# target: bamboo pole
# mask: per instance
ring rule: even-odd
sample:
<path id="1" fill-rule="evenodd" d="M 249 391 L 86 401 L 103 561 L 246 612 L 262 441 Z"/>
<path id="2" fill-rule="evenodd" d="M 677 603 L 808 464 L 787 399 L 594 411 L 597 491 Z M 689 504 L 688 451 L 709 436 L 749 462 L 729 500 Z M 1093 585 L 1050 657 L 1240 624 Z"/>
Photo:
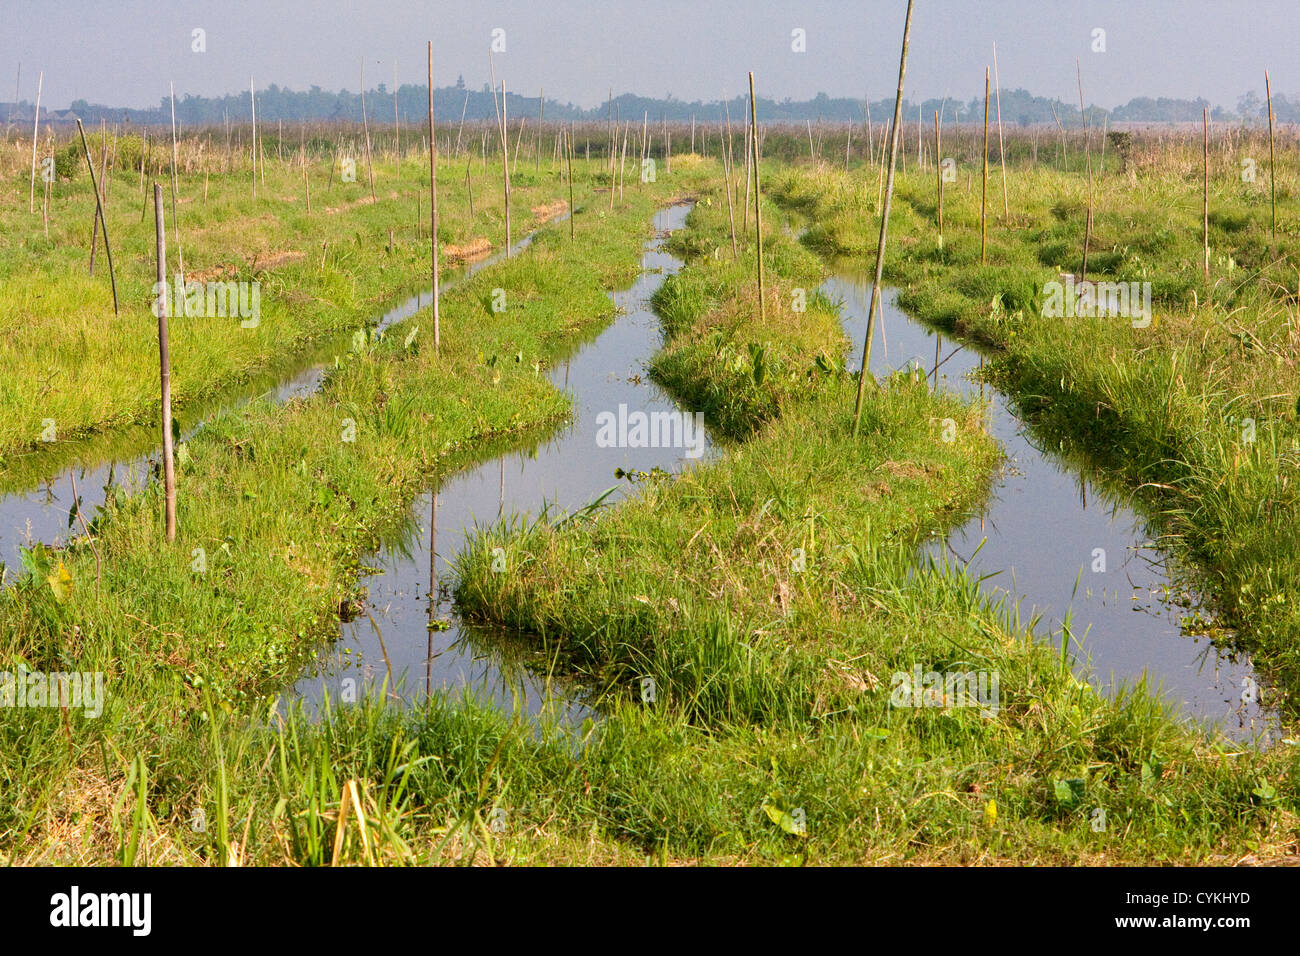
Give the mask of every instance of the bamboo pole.
<path id="1" fill-rule="evenodd" d="M 754 133 L 752 137 L 753 161 L 754 206 L 756 239 L 756 256 L 760 321 L 765 321 L 765 311 L 763 274 L 763 241 L 761 223 L 761 200 L 758 157 L 758 145 L 756 111 L 756 103 L 753 72 L 749 71 L 750 102 L 750 124 Z"/>
<path id="2" fill-rule="evenodd" d="M 1270 186 L 1272 238 L 1276 240 L 1276 196 L 1274 166 L 1274 118 L 1271 103 L 1271 88 L 1268 70 L 1265 72 L 1266 86 L 1266 92 L 1269 126 Z"/>
<path id="3" fill-rule="evenodd" d="M 154 189 L 156 244 L 156 274 L 158 293 L 155 306 L 157 314 L 160 363 L 160 386 L 162 429 L 166 536 L 169 544 L 176 539 L 176 500 L 172 424 L 166 268 L 165 216 L 162 203 L 162 187 L 155 182 Z"/>
<path id="4" fill-rule="evenodd" d="M 89 275 L 93 276 L 96 258 L 99 229 L 101 219 L 97 208 L 92 214 L 92 245 L 89 264 Z M 104 198 L 104 187 L 107 164 L 106 152 L 103 146 L 103 133 L 101 127 L 101 162 L 99 184 L 96 191 L 101 202 Z"/>
<path id="5" fill-rule="evenodd" d="M 454 154 L 457 156 L 461 155 L 461 149 L 462 135 L 469 96 L 469 91 L 466 89 L 465 99 L 463 105 L 462 114 L 458 128 L 456 144 Z"/>
<path id="6" fill-rule="evenodd" d="M 640 159 L 643 172 L 645 167 L 645 162 L 649 154 L 648 129 L 648 110 L 643 111 L 643 128 L 641 138 Z M 643 176 L 638 175 L 638 189 L 640 189 Z"/>
<path id="7" fill-rule="evenodd" d="M 437 224 L 436 149 L 434 110 L 433 60 L 431 39 L 428 43 L 428 111 L 431 209 L 431 261 L 432 283 L 432 310 L 434 329 L 435 357 L 439 353 L 440 339 L 439 280 Z"/>
<path id="8" fill-rule="evenodd" d="M 363 118 L 363 127 L 365 136 L 366 154 L 369 180 L 372 202 L 377 201 L 375 193 L 370 135 L 368 129 L 368 120 L 365 106 L 364 73 L 364 57 L 361 69 L 361 103 Z"/>
<path id="9" fill-rule="evenodd" d="M 998 73 L 996 43 L 993 43 L 993 52 L 994 87 L 995 91 L 1000 164 L 1002 180 L 1002 188 L 1004 199 L 1004 222 L 1009 219 L 1009 204 L 1003 134 L 1003 130 L 1000 111 L 1000 84 Z"/>
<path id="10" fill-rule="evenodd" d="M 79 117 L 76 121 L 89 171 L 95 196 L 98 215 L 103 228 L 106 251 L 109 267 L 115 315 L 119 314 L 118 299 L 115 281 L 115 274 L 107 232 L 107 226 L 103 211 L 102 203 L 92 161 L 81 121 Z"/>
<path id="11" fill-rule="evenodd" d="M 852 434 L 856 440 L 859 429 L 865 383 L 868 376 L 871 346 L 878 306 L 882 279 L 889 213 L 893 191 L 895 158 L 897 150 L 897 132 L 901 117 L 901 108 L 913 4 L 913 0 L 908 0 L 903 36 L 893 122 L 890 133 L 889 146 L 890 157 L 888 182 L 885 193 L 877 251 L 873 289 L 865 335 L 862 365 L 855 404 Z"/>
<path id="12" fill-rule="evenodd" d="M 981 264 L 986 264 L 986 229 L 987 207 L 988 163 L 989 129 L 989 70 L 986 66 L 983 133 L 983 153 L 982 172 L 983 182 L 981 200 Z"/>
<path id="13" fill-rule="evenodd" d="M 742 219 L 742 233 L 747 234 L 750 203 L 750 192 L 752 181 L 752 176 L 751 172 L 753 151 L 752 146 L 753 129 L 748 117 L 746 117 L 745 152 L 746 161 L 745 174 L 745 194 Z"/>
<path id="14" fill-rule="evenodd" d="M 500 105 L 501 125 L 500 129 L 503 155 L 503 181 L 506 236 L 506 255 L 509 259 L 511 252 L 510 186 L 508 144 L 506 89 L 504 79 L 501 83 L 501 101 Z"/>
<path id="15" fill-rule="evenodd" d="M 731 242 L 733 250 L 733 260 L 738 259 L 738 249 L 736 235 L 731 177 L 731 170 L 733 165 L 732 152 L 732 130 L 729 112 L 729 104 L 724 91 L 724 106 L 726 113 L 726 126 L 727 138 L 721 151 L 724 170 L 724 183 L 727 195 Z"/>
<path id="16" fill-rule="evenodd" d="M 865 115 L 867 128 L 869 152 L 868 159 L 869 163 L 874 164 L 875 159 L 874 146 L 874 142 L 872 130 L 872 122 L 870 116 L 870 110 L 869 95 L 865 99 Z"/>
<path id="17" fill-rule="evenodd" d="M 1088 255 L 1091 238 L 1091 231 L 1093 220 L 1093 180 L 1090 156 L 1090 130 L 1088 124 L 1081 79 L 1081 67 L 1076 57 L 1076 68 L 1078 79 L 1081 109 L 1081 120 L 1084 130 L 1085 141 L 1084 146 L 1088 183 L 1088 198 L 1085 222 L 1085 231 L 1080 280 L 1086 280 Z"/>
<path id="18" fill-rule="evenodd" d="M 38 145 L 37 144 L 39 129 L 39 111 L 43 80 L 43 71 L 41 71 L 38 78 L 38 90 L 34 115 L 34 124 L 32 142 L 32 148 L 31 171 L 29 187 L 29 213 L 34 213 L 34 186 Z"/>
<path id="19" fill-rule="evenodd" d="M 254 79 L 250 74 L 250 100 L 252 112 L 252 148 L 253 170 L 252 192 L 254 201 L 256 201 L 257 193 L 257 170 L 256 133 L 256 113 Z"/>
<path id="20" fill-rule="evenodd" d="M 514 156 L 512 163 L 511 172 L 512 177 L 517 171 L 517 164 L 521 149 L 522 138 L 526 123 L 526 117 L 521 117 L 519 130 L 517 132 Z"/>
<path id="21" fill-rule="evenodd" d="M 941 128 L 939 111 L 934 111 L 935 137 L 935 158 L 937 197 L 937 221 L 940 250 L 943 246 L 943 178 L 941 148 Z"/>
<path id="22" fill-rule="evenodd" d="M 621 154 L 619 162 L 619 167 L 618 198 L 621 203 L 623 200 L 624 177 L 630 128 L 630 122 L 625 122 L 624 127 Z"/>
<path id="23" fill-rule="evenodd" d="M 1208 169 L 1208 106 L 1203 111 L 1203 275 L 1208 288 L 1210 261 L 1210 253 L 1208 223 L 1208 184 L 1209 180 Z"/>
<path id="24" fill-rule="evenodd" d="M 572 134 L 570 130 L 567 137 L 567 147 L 565 151 L 567 160 L 569 185 L 569 205 L 570 239 L 573 240 L 575 231 L 574 183 L 573 178 L 572 152 L 573 148 L 572 143 Z"/>
<path id="25" fill-rule="evenodd" d="M 173 225 L 173 230 L 175 234 L 178 256 L 178 273 L 184 283 L 183 251 L 177 217 L 177 139 L 175 121 L 174 92 L 174 85 L 169 82 L 171 106 L 172 152 L 171 187 L 171 202 Z"/>

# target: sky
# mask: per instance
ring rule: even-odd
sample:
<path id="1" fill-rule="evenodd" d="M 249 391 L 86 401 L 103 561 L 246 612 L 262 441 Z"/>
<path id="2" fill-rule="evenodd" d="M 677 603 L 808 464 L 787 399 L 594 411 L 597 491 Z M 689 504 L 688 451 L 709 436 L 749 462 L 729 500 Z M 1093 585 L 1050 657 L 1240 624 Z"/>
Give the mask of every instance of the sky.
<path id="1" fill-rule="evenodd" d="M 367 88 L 383 83 L 425 83 L 426 40 L 434 40 L 436 86 L 451 85 L 460 74 L 474 90 L 488 81 L 488 53 L 495 29 L 504 31 L 505 51 L 494 55 L 497 74 L 511 89 L 589 108 L 604 102 L 609 91 L 707 101 L 744 92 L 752 69 L 759 95 L 800 100 L 816 95 L 893 97 L 906 0 L 606 0 L 602 2 L 470 0 L 353 0 L 170 0 L 0 0 L 0 101 L 12 99 L 21 62 L 20 99 L 35 100 L 38 72 L 44 71 L 42 106 L 60 110 L 76 99 L 122 107 L 155 107 L 174 81 L 177 93 L 211 96 L 247 90 L 251 73 L 260 89 L 272 83 L 291 88 L 358 89 L 364 60 Z M 1077 102 L 1076 56 L 1088 103 L 1112 108 L 1136 96 L 1202 97 L 1230 109 L 1247 89 L 1263 93 L 1265 68 L 1270 69 L 1273 91 L 1300 97 L 1300 5 L 1293 0 L 1075 0 L 916 0 L 905 92 L 909 98 L 982 96 L 983 73 L 996 45 L 1001 86 Z M 205 52 L 193 51 L 195 29 L 204 30 Z M 805 51 L 795 52 L 794 30 L 804 30 Z M 1096 30 L 1104 30 L 1104 50 L 1098 50 Z"/>

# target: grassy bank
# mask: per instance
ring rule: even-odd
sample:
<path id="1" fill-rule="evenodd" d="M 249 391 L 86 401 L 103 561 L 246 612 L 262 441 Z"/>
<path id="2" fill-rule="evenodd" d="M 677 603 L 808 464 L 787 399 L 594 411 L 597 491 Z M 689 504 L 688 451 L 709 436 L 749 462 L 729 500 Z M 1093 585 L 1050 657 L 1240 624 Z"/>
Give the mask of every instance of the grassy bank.
<path id="1" fill-rule="evenodd" d="M 13 861 L 314 864 L 327 863 L 1108 863 L 1277 861 L 1293 853 L 1296 831 L 1295 747 L 1258 754 L 1182 729 L 1141 689 L 1117 701 L 1101 698 L 958 573 L 916 562 L 916 544 L 980 501 L 998 457 L 978 410 L 901 373 L 869 393 L 858 440 L 847 433 L 856 382 L 841 369 L 846 344 L 831 304 L 811 293 L 823 276 L 819 260 L 777 229 L 766 236 L 771 295 L 766 321 L 756 320 L 747 239 L 733 264 L 722 198 L 703 181 L 719 170 L 676 159 L 674 183 L 629 195 L 613 216 L 581 218 L 577 243 L 550 229 L 525 256 L 487 271 L 444 301 L 443 355 L 432 360 L 422 314 L 347 360 L 311 399 L 224 416 L 192 441 L 182 473 L 181 540 L 161 549 L 158 489 L 110 508 L 94 539 L 53 556 L 0 605 L 0 648 L 8 661 L 111 671 L 104 717 L 41 708 L 6 713 L 0 775 L 11 798 L 0 812 L 0 848 Z M 353 593 L 355 564 L 429 477 L 448 471 L 484 436 L 542 425 L 565 405 L 533 369 L 610 312 L 604 288 L 628 283 L 653 209 L 675 185 L 704 193 L 675 247 L 692 258 L 655 298 L 669 336 L 652 369 L 658 380 L 707 413 L 728 454 L 679 478 L 645 480 L 641 496 L 573 523 L 487 528 L 460 560 L 458 597 L 466 613 L 523 628 L 558 668 L 593 686 L 605 716 L 574 731 L 542 727 L 470 700 L 438 696 L 405 713 L 366 699 L 318 718 L 272 715 L 262 691 L 295 673 L 299 657 Z M 925 671 L 997 674 L 997 706 L 894 706 L 895 674 Z M 192 571 L 191 541 L 206 547 L 207 572 Z M 507 313 L 490 314 L 493 289 L 507 289 Z M 506 573 L 492 573 L 492 547 L 505 549 Z"/>
<path id="2" fill-rule="evenodd" d="M 314 154 L 305 171 L 310 183 L 310 211 L 299 161 L 268 159 L 254 199 L 252 169 L 227 171 L 214 157 L 201 158 L 179 177 L 174 229 L 168 175 L 148 176 L 141 191 L 137 144 L 134 167 L 124 156 L 109 183 L 105 205 L 121 313 L 116 316 L 101 234 L 92 277 L 88 270 L 95 201 L 83 160 L 51 184 L 47 225 L 40 207 L 29 213 L 27 170 L 6 177 L 0 190 L 0 280 L 7 294 L 0 300 L 0 363 L 8 372 L 0 386 L 0 464 L 6 472 L 36 473 L 68 456 L 66 444 L 108 428 L 157 422 L 158 406 L 156 321 L 151 312 L 155 274 L 155 240 L 151 185 L 156 177 L 164 185 L 170 285 L 175 283 L 180 252 L 188 281 L 247 283 L 243 303 L 252 306 L 251 283 L 258 282 L 260 311 L 254 325 L 230 311 L 181 316 L 176 302 L 171 323 L 172 398 L 183 425 L 238 389 L 285 373 L 315 344 L 367 327 L 392 306 L 430 286 L 428 160 L 418 154 L 377 160 L 373 202 L 363 161 L 354 180 L 345 182 L 335 159 Z M 501 171 L 472 162 L 468 183 L 464 159 L 438 165 L 443 276 L 454 276 L 459 266 L 446 253 L 476 243 L 499 251 L 505 240 Z M 559 172 L 527 166 L 512 180 L 512 239 L 517 240 L 544 219 L 561 212 L 569 191 Z M 577 193 L 588 199 L 596 166 L 577 164 Z"/>
<path id="3" fill-rule="evenodd" d="M 987 373 L 1053 441 L 1078 452 L 1125 484 L 1162 534 L 1162 543 L 1198 570 L 1219 617 L 1216 635 L 1252 652 L 1256 665 L 1273 683 L 1266 696 L 1293 718 L 1300 679 L 1300 606 L 1289 591 L 1300 573 L 1300 531 L 1293 519 L 1300 507 L 1299 316 L 1295 302 L 1299 200 L 1285 184 L 1300 170 L 1289 156 L 1279 163 L 1278 234 L 1272 237 L 1267 181 L 1242 182 L 1238 154 L 1215 146 L 1210 166 L 1210 271 L 1203 276 L 1200 148 L 1193 149 L 1175 144 L 1134 160 L 1123 173 L 1112 156 L 1108 173 L 1096 167 L 1087 279 L 1098 281 L 1150 283 L 1151 317 L 1053 315 L 1048 307 L 1051 284 L 1081 274 L 1088 189 L 1086 175 L 1026 164 L 1008 170 L 1010 220 L 1003 218 L 996 168 L 991 174 L 986 263 L 980 264 L 980 185 L 969 188 L 969 169 L 945 192 L 943 242 L 938 241 L 934 174 L 904 176 L 899 191 L 897 240 L 886 260 L 886 276 L 902 288 L 899 304 L 926 322 L 997 351 Z M 816 220 L 805 241 L 821 253 L 873 260 L 875 192 L 839 170 L 804 166 L 773 178 L 781 203 Z"/>
<path id="4" fill-rule="evenodd" d="M 836 367 L 845 345 L 829 304 L 819 300 L 804 314 L 776 307 L 759 323 L 748 269 L 730 262 L 726 215 L 715 196 L 697 208 L 677 245 L 697 257 L 657 295 L 670 339 L 653 364 L 659 379 L 706 408 L 717 430 L 735 441 L 725 457 L 578 524 L 506 526 L 486 530 L 460 557 L 457 598 L 466 613 L 530 633 L 555 661 L 593 687 L 609 716 L 580 757 L 588 793 L 547 819 L 595 822 L 645 850 L 717 862 L 1228 862 L 1255 854 L 1272 860 L 1290 852 L 1296 835 L 1292 748 L 1257 755 L 1184 729 L 1141 686 L 1115 700 L 1102 698 L 958 572 L 916 561 L 917 543 L 980 499 L 997 456 L 976 408 L 929 391 L 924 381 L 901 373 L 868 393 L 861 439 L 848 435 L 855 382 Z M 992 715 L 967 706 L 899 706 L 896 675 L 923 672 L 984 672 L 1000 678 L 1000 704 Z M 772 302 L 795 302 L 794 289 L 815 287 L 821 267 L 784 234 L 769 237 Z M 534 783 L 497 766 L 505 802 L 532 808 Z M 506 553 L 506 573 L 492 571 L 495 548 Z M 755 346 L 775 357 L 761 376 Z M 943 420 L 956 426 L 944 442 Z"/>
<path id="5" fill-rule="evenodd" d="M 220 752 L 238 760 L 240 742 L 261 725 L 267 693 L 292 681 L 323 641 L 336 638 L 339 618 L 355 612 L 359 562 L 405 519 L 408 504 L 430 480 L 472 460 L 485 440 L 544 428 L 566 415 L 569 401 L 539 374 L 575 340 L 609 320 L 615 310 L 606 290 L 631 283 L 654 209 L 693 178 L 685 171 L 672 182 L 629 193 L 611 212 L 602 200 L 580 205 L 574 241 L 566 225 L 546 228 L 524 254 L 494 265 L 447 294 L 442 304 L 442 350 L 435 356 L 427 309 L 342 357 L 317 393 L 285 404 L 254 402 L 216 418 L 185 445 L 178 468 L 179 536 L 170 548 L 163 541 L 161 489 L 154 480 L 140 496 L 115 496 L 85 535 L 58 552 L 37 548 L 26 556 L 25 576 L 0 595 L 0 655 L 9 670 L 105 672 L 106 696 L 102 717 L 48 708 L 4 709 L 1 772 L 8 796 L 0 815 L 0 843 L 8 860 L 123 857 L 129 841 L 108 823 L 146 777 L 146 804 L 136 806 L 168 834 L 149 862 L 186 859 L 189 807 L 217 814 L 210 773 Z M 251 854 L 279 853 L 265 824 L 275 802 L 259 803 L 263 779 L 229 783 L 263 840 Z M 209 830 L 201 853 L 220 860 L 227 847 Z M 257 735 L 263 758 L 276 742 Z M 210 738 L 215 721 L 230 729 Z"/>

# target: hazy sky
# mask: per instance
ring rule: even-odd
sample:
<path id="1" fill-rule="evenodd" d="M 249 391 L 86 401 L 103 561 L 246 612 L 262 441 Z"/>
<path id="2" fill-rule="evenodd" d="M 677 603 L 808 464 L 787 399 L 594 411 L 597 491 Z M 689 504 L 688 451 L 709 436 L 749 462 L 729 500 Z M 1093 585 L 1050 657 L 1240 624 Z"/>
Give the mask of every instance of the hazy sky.
<path id="1" fill-rule="evenodd" d="M 451 84 L 460 73 L 472 89 L 486 82 L 492 29 L 505 29 L 506 53 L 496 55 L 497 72 L 512 89 L 590 107 L 603 101 L 609 89 L 693 101 L 740 93 L 752 68 L 760 95 L 801 100 L 817 93 L 887 98 L 895 88 L 905 0 L 800 0 L 606 0 L 600 3 L 571 0 L 425 0 L 323 0 L 174 0 L 0 0 L 0 100 L 10 100 L 21 60 L 21 98 L 35 99 L 38 70 L 45 71 L 42 105 L 63 109 L 75 98 L 131 108 L 156 105 L 174 79 L 177 93 L 211 95 L 246 90 L 251 72 L 259 85 L 358 89 L 363 56 L 368 86 L 393 82 L 394 62 L 400 84 L 424 82 L 426 39 L 435 42 L 435 83 Z M 1076 100 L 1075 56 L 1080 58 L 1087 101 L 1111 108 L 1137 95 L 1205 98 L 1231 108 L 1246 89 L 1263 90 L 1263 70 L 1270 69 L 1274 91 L 1300 96 L 1300 4 L 1293 0 L 1129 0 L 990 0 L 916 0 L 906 95 L 971 97 L 982 91 L 983 71 L 997 42 L 1001 86 Z M 206 30 L 206 53 L 191 52 L 193 28 Z M 791 30 L 806 30 L 806 53 L 791 51 Z M 1092 51 L 1094 28 L 1105 29 L 1106 52 Z"/>

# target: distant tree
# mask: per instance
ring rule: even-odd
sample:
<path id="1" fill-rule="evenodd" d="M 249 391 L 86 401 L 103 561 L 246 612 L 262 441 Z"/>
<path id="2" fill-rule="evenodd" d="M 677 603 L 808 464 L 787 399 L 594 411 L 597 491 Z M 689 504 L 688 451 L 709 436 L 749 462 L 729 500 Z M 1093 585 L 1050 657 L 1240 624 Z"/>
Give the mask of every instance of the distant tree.
<path id="1" fill-rule="evenodd" d="M 1261 117 L 1266 117 L 1265 107 L 1262 99 L 1256 91 L 1251 90 L 1239 98 L 1237 104 L 1239 113 L 1244 121 L 1252 121 Z"/>

